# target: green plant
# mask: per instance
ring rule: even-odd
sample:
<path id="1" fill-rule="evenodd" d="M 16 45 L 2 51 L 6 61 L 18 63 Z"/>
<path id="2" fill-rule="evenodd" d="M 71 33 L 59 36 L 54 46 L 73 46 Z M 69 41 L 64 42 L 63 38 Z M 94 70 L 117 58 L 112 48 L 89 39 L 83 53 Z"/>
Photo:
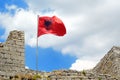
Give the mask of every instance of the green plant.
<path id="1" fill-rule="evenodd" d="M 47 80 L 51 80 L 48 76 L 47 79 Z"/>
<path id="2" fill-rule="evenodd" d="M 100 77 L 98 77 L 98 80 L 102 80 L 102 78 Z"/>
<path id="3" fill-rule="evenodd" d="M 83 80 L 83 78 L 80 78 L 80 80 Z"/>
<path id="4" fill-rule="evenodd" d="M 82 72 L 82 73 L 85 77 L 86 75 L 86 73 L 84 69 Z"/>
<path id="5" fill-rule="evenodd" d="M 37 78 L 41 79 L 42 77 L 39 75 L 37 74 L 33 76 L 33 80 L 34 78 L 36 80 Z"/>
<path id="6" fill-rule="evenodd" d="M 15 75 L 14 78 L 19 78 L 19 76 L 17 75 Z"/>

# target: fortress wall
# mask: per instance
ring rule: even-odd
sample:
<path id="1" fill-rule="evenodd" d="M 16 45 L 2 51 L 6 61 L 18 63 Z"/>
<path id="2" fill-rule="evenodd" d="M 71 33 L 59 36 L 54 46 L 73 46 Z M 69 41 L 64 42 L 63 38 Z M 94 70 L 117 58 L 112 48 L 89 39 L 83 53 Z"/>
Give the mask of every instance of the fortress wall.
<path id="1" fill-rule="evenodd" d="M 94 67 L 93 71 L 100 74 L 111 74 L 109 75 L 120 77 L 120 47 L 118 47 L 114 46 L 101 60 L 96 66 L 97 67 Z"/>
<path id="2" fill-rule="evenodd" d="M 0 75 L 7 75 L 5 76 L 10 75 L 14 75 L 15 73 L 24 71 L 25 67 L 24 69 L 25 66 L 24 61 L 24 32 L 15 30 L 13 31 L 11 31 L 6 41 L 7 42 L 1 43 L 0 44 Z"/>

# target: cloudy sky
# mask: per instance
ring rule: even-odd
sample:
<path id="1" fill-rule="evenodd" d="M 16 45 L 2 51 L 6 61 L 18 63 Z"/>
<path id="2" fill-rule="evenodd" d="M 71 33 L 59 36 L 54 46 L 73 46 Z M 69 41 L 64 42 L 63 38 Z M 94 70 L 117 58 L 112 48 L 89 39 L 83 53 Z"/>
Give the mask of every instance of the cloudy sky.
<path id="1" fill-rule="evenodd" d="M 41 36 L 38 38 L 39 48 L 39 57 L 38 55 L 39 61 L 38 60 L 39 64 L 39 70 L 46 71 L 50 71 L 58 69 L 72 69 L 77 70 L 90 69 L 94 67 L 100 60 L 112 47 L 113 46 L 120 46 L 120 0 L 63 0 L 65 1 L 57 0 L 0 0 L 0 42 L 5 42 L 10 31 L 15 30 L 21 30 L 25 32 L 25 66 L 30 67 L 28 68 L 36 70 L 36 43 L 37 19 L 37 15 L 42 16 L 53 16 L 55 15 L 61 19 L 64 23 L 66 27 L 67 33 L 65 36 L 61 37 L 49 34 Z"/>

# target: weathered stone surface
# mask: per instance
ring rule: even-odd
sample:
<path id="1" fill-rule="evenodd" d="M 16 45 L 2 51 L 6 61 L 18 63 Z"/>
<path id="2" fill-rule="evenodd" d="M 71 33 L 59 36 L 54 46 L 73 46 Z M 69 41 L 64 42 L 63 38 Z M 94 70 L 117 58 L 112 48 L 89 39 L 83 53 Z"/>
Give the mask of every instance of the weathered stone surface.
<path id="1" fill-rule="evenodd" d="M 79 71 L 69 70 L 57 70 L 59 71 L 54 71 L 48 74 L 49 76 L 47 77 L 51 79 L 49 80 L 120 80 L 117 78 L 112 79 L 114 78 L 109 75 L 101 74 L 96 75 L 96 74 L 92 72 L 84 71 L 85 72 L 83 76 L 83 71 L 77 72 Z M 45 74 L 44 75 L 45 77 Z"/>
<path id="2" fill-rule="evenodd" d="M 20 72 L 25 70 L 24 65 L 25 65 L 24 62 L 24 32 L 15 30 L 13 31 L 11 31 L 9 36 L 8 37 L 6 42 L 2 43 L 0 43 L 0 73 L 1 71 L 0 76 L 3 75 L 8 76 L 13 75 L 17 72 Z"/>
<path id="3" fill-rule="evenodd" d="M 120 47 L 118 47 L 114 46 L 101 60 L 93 70 L 95 72 L 101 74 L 108 74 L 116 77 L 120 77 Z"/>

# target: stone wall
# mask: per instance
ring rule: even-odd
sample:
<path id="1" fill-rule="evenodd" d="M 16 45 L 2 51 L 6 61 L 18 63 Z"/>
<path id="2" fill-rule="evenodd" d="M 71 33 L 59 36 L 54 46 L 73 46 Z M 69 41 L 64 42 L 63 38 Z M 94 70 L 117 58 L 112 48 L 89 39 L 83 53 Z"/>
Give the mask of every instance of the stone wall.
<path id="1" fill-rule="evenodd" d="M 15 31 L 11 31 L 6 41 L 7 42 L 1 43 L 0 44 L 0 76 L 6 75 L 7 76 L 13 75 L 18 72 L 24 71 L 25 67 L 24 69 L 25 66 L 24 61 L 24 32 L 13 30 Z"/>
<path id="2" fill-rule="evenodd" d="M 118 47 L 114 46 L 101 60 L 96 66 L 93 70 L 95 73 L 104 74 L 109 74 L 113 76 L 118 77 L 120 78 L 120 47 Z"/>
<path id="3" fill-rule="evenodd" d="M 58 71 L 53 72 L 55 71 L 53 71 L 48 77 L 48 79 L 53 80 L 119 80 L 119 79 L 108 74 L 96 74 L 89 70 L 85 70 L 78 72 L 79 71 L 69 70 L 62 70 Z"/>

